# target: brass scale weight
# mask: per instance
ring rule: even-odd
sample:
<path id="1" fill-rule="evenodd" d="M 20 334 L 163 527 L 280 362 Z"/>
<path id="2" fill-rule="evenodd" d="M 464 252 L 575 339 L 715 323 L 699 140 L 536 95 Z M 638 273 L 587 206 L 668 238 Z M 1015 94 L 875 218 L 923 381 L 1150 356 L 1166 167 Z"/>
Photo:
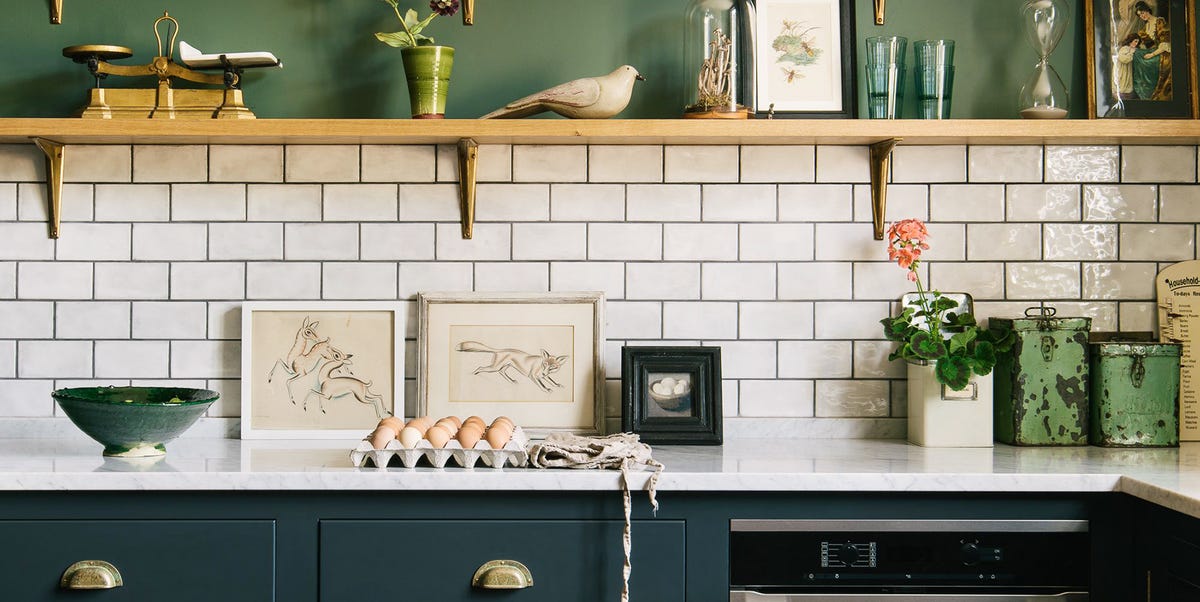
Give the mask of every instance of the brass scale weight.
<path id="1" fill-rule="evenodd" d="M 81 45 L 64 48 L 63 55 L 79 64 L 86 64 L 97 85 L 89 91 L 88 104 L 76 115 L 83 118 L 106 119 L 254 119 L 255 115 L 245 105 L 240 85 L 243 68 L 234 65 L 222 55 L 223 74 L 205 74 L 176 63 L 173 58 L 176 38 L 179 32 L 179 22 L 165 12 L 153 25 L 158 52 L 150 63 L 142 65 L 114 65 L 111 60 L 128 58 L 134 54 L 130 48 L 111 45 Z M 126 89 L 102 88 L 101 84 L 109 75 L 138 77 L 157 76 L 157 88 Z M 210 85 L 220 85 L 223 89 L 177 89 L 172 87 L 172 78 Z M 165 51 L 158 25 L 166 21 L 170 37 Z"/>

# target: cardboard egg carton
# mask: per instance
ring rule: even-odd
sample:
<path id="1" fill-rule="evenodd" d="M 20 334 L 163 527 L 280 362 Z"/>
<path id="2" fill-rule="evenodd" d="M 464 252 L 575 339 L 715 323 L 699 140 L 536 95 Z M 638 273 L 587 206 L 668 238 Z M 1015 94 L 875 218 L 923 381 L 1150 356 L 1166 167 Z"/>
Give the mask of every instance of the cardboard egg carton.
<path id="1" fill-rule="evenodd" d="M 485 439 L 480 439 L 472 448 L 465 448 L 453 438 L 442 448 L 434 448 L 428 440 L 420 439 L 413 448 L 406 448 L 396 439 L 391 439 L 383 449 L 375 449 L 367 437 L 351 452 L 352 463 L 357 467 L 375 466 L 382 467 L 400 465 L 406 468 L 415 468 L 424 458 L 425 464 L 438 468 L 444 468 L 452 458 L 459 467 L 473 469 L 481 461 L 487 467 L 498 469 L 506 466 L 519 467 L 525 466 L 528 461 L 527 445 L 529 440 L 519 425 L 514 429 L 511 439 L 500 449 L 493 449 Z"/>

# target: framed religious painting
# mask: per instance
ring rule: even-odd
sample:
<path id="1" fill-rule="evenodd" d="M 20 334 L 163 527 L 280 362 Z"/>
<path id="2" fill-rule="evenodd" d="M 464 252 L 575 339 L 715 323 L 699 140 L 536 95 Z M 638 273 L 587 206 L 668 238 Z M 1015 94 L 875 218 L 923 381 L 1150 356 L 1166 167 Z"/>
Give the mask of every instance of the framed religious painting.
<path id="1" fill-rule="evenodd" d="M 554 293 L 422 293 L 418 295 L 418 391 L 417 410 L 419 416 L 506 416 L 535 439 L 554 431 L 593 435 L 603 432 L 603 293 Z"/>
<path id="2" fill-rule="evenodd" d="M 1195 2 L 1190 0 L 1084 0 L 1087 48 L 1088 114 L 1090 118 L 1200 118 L 1197 89 Z"/>
<path id="3" fill-rule="evenodd" d="M 404 414 L 404 339 L 406 316 L 403 304 L 378 302 L 248 302 L 242 306 L 241 434 L 243 439 L 361 439 L 384 417 Z"/>
<path id="4" fill-rule="evenodd" d="M 826 118 L 854 118 L 856 114 L 854 8 L 854 0 L 757 0 L 756 5 L 756 108 L 759 115 L 769 117 Z"/>
<path id="5" fill-rule="evenodd" d="M 622 427 L 624 431 L 638 434 L 641 440 L 650 444 L 705 444 L 718 445 L 722 444 L 721 356 L 719 347 L 647 347 L 627 346 L 622 348 L 622 388 L 623 392 Z"/>

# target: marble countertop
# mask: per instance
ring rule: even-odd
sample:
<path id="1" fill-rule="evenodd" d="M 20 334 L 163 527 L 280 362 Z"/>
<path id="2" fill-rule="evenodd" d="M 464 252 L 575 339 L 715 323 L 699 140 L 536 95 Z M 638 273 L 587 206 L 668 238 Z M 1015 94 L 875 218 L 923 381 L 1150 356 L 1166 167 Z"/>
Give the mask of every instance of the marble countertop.
<path id="1" fill-rule="evenodd" d="M 1024 448 L 999 445 L 993 449 L 923 448 L 898 440 L 734 439 L 721 446 L 659 446 L 654 456 L 667 466 L 658 484 L 662 491 L 851 491 L 874 492 L 1121 492 L 1200 518 L 1200 443 L 1186 443 L 1178 449 Z M 0 491 L 108 490 L 510 490 L 580 491 L 618 489 L 620 476 L 614 471 L 512 469 L 354 468 L 348 454 L 354 442 L 322 441 L 252 441 L 184 438 L 168 444 L 169 455 L 152 461 L 102 458 L 99 445 L 85 439 L 0 439 Z M 650 473 L 638 473 L 630 480 L 633 488 L 644 488 Z"/>

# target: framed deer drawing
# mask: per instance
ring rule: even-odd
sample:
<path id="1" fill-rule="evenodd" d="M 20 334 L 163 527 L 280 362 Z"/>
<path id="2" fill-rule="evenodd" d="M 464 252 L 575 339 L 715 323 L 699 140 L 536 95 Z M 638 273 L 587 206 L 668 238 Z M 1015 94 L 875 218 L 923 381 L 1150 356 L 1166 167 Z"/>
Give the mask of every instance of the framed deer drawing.
<path id="1" fill-rule="evenodd" d="M 362 439 L 383 417 L 404 413 L 404 339 L 406 316 L 403 303 L 282 302 L 278 303 L 244 303 L 242 317 L 242 416 L 241 431 L 242 439 Z"/>
<path id="2" fill-rule="evenodd" d="M 507 416 L 532 437 L 539 437 L 554 431 L 594 434 L 603 432 L 603 295 L 599 293 L 499 294 L 461 293 L 423 293 L 418 296 L 418 415 L 441 416 Z"/>

